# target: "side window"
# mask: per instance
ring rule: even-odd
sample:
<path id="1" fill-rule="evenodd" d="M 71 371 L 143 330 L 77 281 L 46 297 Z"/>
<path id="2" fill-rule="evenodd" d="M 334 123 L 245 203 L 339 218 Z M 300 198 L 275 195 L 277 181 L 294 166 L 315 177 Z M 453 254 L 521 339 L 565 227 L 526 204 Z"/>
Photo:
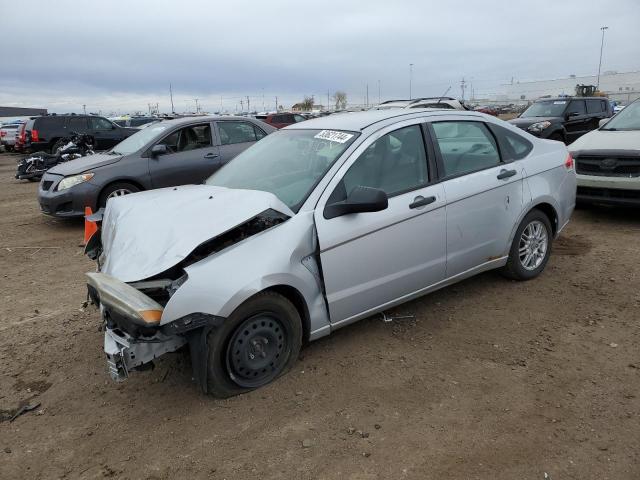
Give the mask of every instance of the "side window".
<path id="1" fill-rule="evenodd" d="M 489 128 L 494 134 L 498 140 L 501 150 L 510 160 L 519 160 L 526 157 L 533 148 L 533 144 L 518 134 L 511 131 L 501 126 L 494 124 L 489 124 Z"/>
<path id="2" fill-rule="evenodd" d="M 470 121 L 453 121 L 449 122 L 433 122 L 432 126 L 435 133 L 436 139 L 442 158 L 445 177 L 456 176 L 497 166 L 501 161 L 498 148 L 494 137 L 483 123 Z"/>
<path id="3" fill-rule="evenodd" d="M 259 140 L 265 137 L 266 135 L 266 134 L 263 130 L 258 127 L 254 125 L 254 129 L 256 137 L 256 140 Z"/>
<path id="4" fill-rule="evenodd" d="M 604 110 L 602 101 L 594 99 L 595 100 L 588 100 L 587 103 L 587 113 L 590 114 L 602 113 Z"/>
<path id="5" fill-rule="evenodd" d="M 175 153 L 194 150 L 211 146 L 211 128 L 209 124 L 202 124 L 185 127 L 170 134 L 158 143 L 160 145 L 166 145 L 169 153 Z"/>
<path id="6" fill-rule="evenodd" d="M 388 196 L 411 190 L 428 183 L 429 179 L 428 175 L 426 153 L 420 125 L 414 125 L 394 131 L 383 136 L 370 145 L 361 155 L 348 170 L 333 195 L 334 199 L 338 197 L 346 198 L 355 187 L 362 186 L 377 188 L 386 192 Z"/>
<path id="7" fill-rule="evenodd" d="M 582 115 L 586 114 L 585 101 L 583 100 L 572 100 L 569 105 L 566 112 L 567 114 L 574 113 L 578 115 Z"/>
<path id="8" fill-rule="evenodd" d="M 238 143 L 253 142 L 258 139 L 253 126 L 247 122 L 231 121 L 222 121 L 217 123 L 221 139 L 221 145 L 235 144 Z"/>
<path id="9" fill-rule="evenodd" d="M 301 122 L 306 120 L 306 118 L 300 115 L 294 114 L 294 119 L 296 123 Z"/>
<path id="10" fill-rule="evenodd" d="M 88 120 L 90 120 L 91 128 L 94 130 L 99 130 L 103 131 L 107 130 L 111 130 L 113 129 L 113 125 L 107 120 L 103 118 L 97 117 L 92 117 Z"/>
<path id="11" fill-rule="evenodd" d="M 84 117 L 71 117 L 68 122 L 67 128 L 69 132 L 73 132 L 84 133 L 87 131 L 87 119 Z"/>

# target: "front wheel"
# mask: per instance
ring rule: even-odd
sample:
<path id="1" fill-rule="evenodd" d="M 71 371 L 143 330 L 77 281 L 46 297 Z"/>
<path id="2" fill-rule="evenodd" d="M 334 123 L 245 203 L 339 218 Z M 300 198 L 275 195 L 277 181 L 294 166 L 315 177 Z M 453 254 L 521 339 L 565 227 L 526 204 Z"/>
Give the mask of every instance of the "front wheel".
<path id="1" fill-rule="evenodd" d="M 209 354 L 207 362 L 207 384 L 209 393 L 221 399 L 247 392 L 268 384 L 289 370 L 297 359 L 302 343 L 302 331 L 300 315 L 292 303 L 284 297 L 274 292 L 263 292 L 251 298 L 235 310 L 225 321 L 222 326 L 210 332 L 208 338 Z"/>
<path id="2" fill-rule="evenodd" d="M 522 281 L 536 278 L 544 269 L 551 254 L 552 230 L 549 219 L 542 211 L 534 209 L 525 216 L 517 230 L 511 247 L 507 264 L 502 270 L 503 274 L 509 278 Z"/>
<path id="3" fill-rule="evenodd" d="M 126 195 L 140 191 L 138 187 L 132 184 L 124 182 L 117 182 L 110 185 L 101 193 L 98 204 L 98 208 L 105 207 L 108 199 L 112 198 Z"/>

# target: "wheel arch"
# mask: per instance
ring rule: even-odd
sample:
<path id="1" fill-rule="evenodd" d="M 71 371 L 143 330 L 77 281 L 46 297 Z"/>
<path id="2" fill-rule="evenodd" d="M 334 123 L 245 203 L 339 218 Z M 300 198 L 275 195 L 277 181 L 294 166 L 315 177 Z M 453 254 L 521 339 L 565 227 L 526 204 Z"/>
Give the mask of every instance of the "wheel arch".
<path id="1" fill-rule="evenodd" d="M 310 315 L 308 306 L 303 295 L 299 290 L 292 286 L 283 284 L 271 286 L 257 293 L 259 294 L 265 292 L 273 292 L 282 296 L 291 302 L 299 313 L 302 323 L 303 341 L 306 342 L 309 340 L 310 332 Z"/>
<path id="2" fill-rule="evenodd" d="M 549 203 L 545 202 L 541 202 L 534 205 L 528 209 L 527 214 L 532 210 L 536 209 L 541 211 L 548 217 L 552 227 L 552 233 L 554 237 L 558 231 L 559 226 L 558 223 L 558 214 L 554 206 Z"/>
<path id="3" fill-rule="evenodd" d="M 106 189 L 111 186 L 118 183 L 128 183 L 137 187 L 141 192 L 147 189 L 138 181 L 134 179 L 126 178 L 119 178 L 114 180 L 111 180 L 103 186 L 100 189 L 96 198 L 96 207 L 99 207 L 100 201 Z"/>

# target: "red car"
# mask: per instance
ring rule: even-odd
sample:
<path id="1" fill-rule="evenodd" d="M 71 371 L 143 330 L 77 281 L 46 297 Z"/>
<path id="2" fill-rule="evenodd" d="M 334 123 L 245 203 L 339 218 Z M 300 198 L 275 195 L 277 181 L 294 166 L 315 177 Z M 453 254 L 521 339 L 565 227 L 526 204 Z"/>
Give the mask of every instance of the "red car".
<path id="1" fill-rule="evenodd" d="M 498 111 L 495 109 L 489 106 L 480 106 L 473 109 L 476 111 L 498 117 Z"/>
<path id="2" fill-rule="evenodd" d="M 255 115 L 254 118 L 262 121 L 274 127 L 279 129 L 295 123 L 297 123 L 307 120 L 302 115 L 290 113 L 273 113 L 275 114 L 259 115 Z"/>

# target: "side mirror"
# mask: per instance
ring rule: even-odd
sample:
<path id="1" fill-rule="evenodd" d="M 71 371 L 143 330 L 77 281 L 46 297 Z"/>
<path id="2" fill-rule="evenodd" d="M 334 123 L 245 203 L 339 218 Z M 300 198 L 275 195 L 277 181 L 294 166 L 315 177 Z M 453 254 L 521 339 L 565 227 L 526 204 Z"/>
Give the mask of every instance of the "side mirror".
<path id="1" fill-rule="evenodd" d="M 353 213 L 374 212 L 385 210 L 388 206 L 388 198 L 385 192 L 379 189 L 362 186 L 356 186 L 348 196 L 346 200 L 336 202 L 326 205 L 324 212 L 324 218 L 329 219 Z"/>
<path id="2" fill-rule="evenodd" d="M 168 149 L 166 145 L 162 144 L 157 144 L 152 147 L 151 152 L 151 156 L 154 157 L 167 154 L 168 153 Z"/>
<path id="3" fill-rule="evenodd" d="M 609 122 L 610 118 L 604 118 L 599 120 L 599 127 L 603 127 L 605 125 Z"/>

